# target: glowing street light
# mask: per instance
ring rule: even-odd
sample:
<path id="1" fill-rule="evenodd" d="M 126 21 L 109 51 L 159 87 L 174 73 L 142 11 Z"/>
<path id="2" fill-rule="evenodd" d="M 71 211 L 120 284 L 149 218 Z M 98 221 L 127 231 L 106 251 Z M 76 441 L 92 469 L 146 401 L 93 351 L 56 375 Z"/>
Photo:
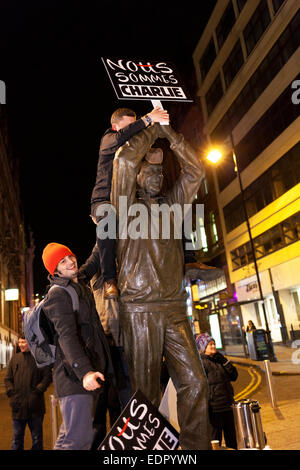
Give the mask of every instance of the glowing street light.
<path id="1" fill-rule="evenodd" d="M 206 159 L 213 163 L 217 163 L 222 157 L 222 154 L 220 150 L 215 148 L 213 149 L 211 149 L 207 155 Z"/>
<path id="2" fill-rule="evenodd" d="M 19 299 L 19 289 L 6 289 L 5 292 L 5 301 L 15 301 Z"/>
<path id="3" fill-rule="evenodd" d="M 251 249 L 257 281 L 260 294 L 260 299 L 259 299 L 262 303 L 262 308 L 266 326 L 266 331 L 268 339 L 268 348 L 269 352 L 270 360 L 276 362 L 277 360 L 276 356 L 275 356 L 268 322 L 265 307 L 263 294 L 261 285 L 257 263 L 256 254 L 251 231 L 250 224 L 245 201 L 244 190 L 242 183 L 240 171 L 237 159 L 235 152 L 232 134 L 230 134 L 230 142 L 226 146 L 227 150 L 231 150 L 233 160 L 235 167 L 234 169 L 237 174 L 241 194 L 243 210 L 244 212 Z M 214 164 L 218 162 L 222 157 L 221 149 L 213 148 L 208 152 L 206 158 Z M 226 151 L 224 147 L 224 152 Z"/>

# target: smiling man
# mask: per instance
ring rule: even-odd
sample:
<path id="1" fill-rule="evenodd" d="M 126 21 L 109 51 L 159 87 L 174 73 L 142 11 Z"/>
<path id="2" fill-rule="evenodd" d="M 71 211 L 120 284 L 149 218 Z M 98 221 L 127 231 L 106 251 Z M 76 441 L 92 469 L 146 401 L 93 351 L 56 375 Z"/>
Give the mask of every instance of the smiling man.
<path id="1" fill-rule="evenodd" d="M 90 449 L 93 438 L 93 399 L 101 387 L 97 380 L 108 381 L 113 379 L 113 371 L 108 346 L 96 309 L 92 293 L 78 278 L 78 269 L 76 257 L 70 249 L 64 245 L 57 243 L 50 243 L 45 248 L 42 256 L 45 267 L 49 273 L 50 287 L 54 286 L 58 288 L 51 289 L 46 296 L 43 307 L 44 312 L 54 326 L 55 334 L 54 338 L 57 349 L 53 372 L 53 378 L 55 393 L 58 398 L 63 421 L 55 446 L 55 450 L 85 450 Z M 74 311 L 70 292 L 70 288 L 75 290 L 78 297 L 78 309 Z"/>

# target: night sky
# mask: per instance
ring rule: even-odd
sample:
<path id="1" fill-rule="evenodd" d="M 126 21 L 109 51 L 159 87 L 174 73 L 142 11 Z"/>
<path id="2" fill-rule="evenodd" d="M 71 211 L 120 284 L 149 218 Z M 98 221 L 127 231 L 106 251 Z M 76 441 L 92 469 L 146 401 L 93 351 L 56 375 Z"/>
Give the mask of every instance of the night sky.
<path id="1" fill-rule="evenodd" d="M 152 109 L 151 101 L 119 101 L 115 95 L 101 60 L 102 56 L 126 58 L 155 59 L 174 62 L 182 77 L 192 65 L 192 53 L 216 2 L 212 0 L 180 3 L 168 0 L 149 2 L 130 0 L 125 2 L 100 0 L 86 2 L 43 0 L 0 0 L 0 79 L 6 82 L 8 126 L 13 155 L 19 162 L 22 203 L 26 228 L 31 227 L 34 234 L 36 249 L 34 268 L 35 280 L 35 292 L 42 293 L 47 281 L 47 274 L 42 264 L 41 253 L 47 243 L 54 241 L 68 245 L 77 256 L 80 264 L 88 257 L 95 242 L 95 226 L 89 217 L 91 192 L 95 182 L 99 143 L 103 133 L 109 126 L 110 115 L 117 107 L 132 107 L 139 116 Z"/>

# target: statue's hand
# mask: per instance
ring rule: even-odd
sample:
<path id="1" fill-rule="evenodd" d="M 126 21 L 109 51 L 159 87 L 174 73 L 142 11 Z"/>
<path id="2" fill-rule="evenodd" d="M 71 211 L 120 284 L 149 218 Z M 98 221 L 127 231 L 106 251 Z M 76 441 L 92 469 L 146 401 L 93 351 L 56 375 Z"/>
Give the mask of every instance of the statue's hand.
<path id="1" fill-rule="evenodd" d="M 189 263 L 185 265 L 185 277 L 187 282 L 192 282 L 193 280 L 200 279 L 201 281 L 208 282 L 212 280 L 215 280 L 225 275 L 222 269 L 213 267 L 200 263 L 194 262 L 196 263 Z"/>

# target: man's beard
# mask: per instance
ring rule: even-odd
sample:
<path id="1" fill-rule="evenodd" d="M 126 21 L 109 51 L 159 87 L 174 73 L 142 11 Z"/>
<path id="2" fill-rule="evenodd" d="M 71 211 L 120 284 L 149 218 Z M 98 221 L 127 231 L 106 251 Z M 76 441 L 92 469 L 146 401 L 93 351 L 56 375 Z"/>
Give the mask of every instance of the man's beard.
<path id="1" fill-rule="evenodd" d="M 63 277 L 71 279 L 77 278 L 78 274 L 78 267 L 75 272 L 69 275 L 63 274 L 61 271 L 57 270 L 56 269 L 56 273 L 57 273 L 59 277 Z"/>

